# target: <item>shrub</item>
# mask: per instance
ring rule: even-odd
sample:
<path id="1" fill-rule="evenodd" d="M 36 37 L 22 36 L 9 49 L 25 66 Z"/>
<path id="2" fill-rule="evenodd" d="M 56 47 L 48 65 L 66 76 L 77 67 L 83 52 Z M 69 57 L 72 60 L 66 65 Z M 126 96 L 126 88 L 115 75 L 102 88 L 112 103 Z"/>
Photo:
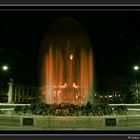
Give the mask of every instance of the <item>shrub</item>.
<path id="1" fill-rule="evenodd" d="M 29 106 L 16 106 L 15 109 L 15 113 L 18 114 L 27 114 L 42 115 L 65 116 L 96 116 L 111 115 L 115 114 L 119 115 L 123 115 L 126 114 L 127 110 L 126 106 L 117 106 L 113 109 L 107 104 L 97 104 L 95 105 L 88 103 L 85 105 L 77 106 L 79 105 L 70 104 L 66 103 L 58 104 L 52 104 L 36 103 L 37 104 L 32 104 Z"/>

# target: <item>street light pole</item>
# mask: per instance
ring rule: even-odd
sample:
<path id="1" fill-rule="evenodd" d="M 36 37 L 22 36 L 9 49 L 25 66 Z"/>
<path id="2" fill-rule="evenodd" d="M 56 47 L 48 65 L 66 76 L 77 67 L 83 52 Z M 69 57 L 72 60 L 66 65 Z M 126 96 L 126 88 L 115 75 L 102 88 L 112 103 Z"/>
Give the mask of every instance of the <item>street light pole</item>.
<path id="1" fill-rule="evenodd" d="M 7 65 L 2 65 L 4 66 L 0 66 L 0 94 L 2 95 L 0 95 L 2 103 L 5 99 L 5 96 L 7 96 L 6 92 L 7 93 L 6 91 L 7 85 L 6 79 L 8 79 L 4 76 L 7 76 L 8 69 L 9 69 Z"/>
<path id="2" fill-rule="evenodd" d="M 136 92 L 137 100 L 139 97 L 139 92 L 138 88 L 137 75 L 136 76 L 138 69 L 139 71 L 139 66 L 134 66 L 135 74 L 135 84 Z M 138 103 L 138 99 L 137 101 Z"/>

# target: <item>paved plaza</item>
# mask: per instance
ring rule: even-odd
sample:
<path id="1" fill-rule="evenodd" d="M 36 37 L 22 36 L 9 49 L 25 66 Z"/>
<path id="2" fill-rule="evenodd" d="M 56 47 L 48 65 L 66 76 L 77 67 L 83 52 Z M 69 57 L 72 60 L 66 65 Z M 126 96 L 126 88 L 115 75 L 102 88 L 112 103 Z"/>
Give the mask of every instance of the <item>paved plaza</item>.
<path id="1" fill-rule="evenodd" d="M 114 126 L 116 127 L 104 127 L 96 129 L 92 128 L 93 129 L 82 128 L 68 129 L 69 128 L 64 129 L 58 128 L 60 129 L 56 128 L 58 129 L 54 128 L 49 129 L 51 128 L 47 129 L 39 128 L 31 126 L 21 126 L 23 127 L 19 126 L 21 127 L 17 126 L 12 127 L 14 126 L 6 126 L 2 125 L 1 127 L 0 125 L 0 130 L 30 130 L 28 131 L 33 130 L 108 130 L 108 131 L 112 130 L 110 131 L 115 130 L 113 131 L 118 130 L 133 130 L 131 131 L 136 130 L 140 130 L 140 126 L 132 126 L 120 127 Z"/>

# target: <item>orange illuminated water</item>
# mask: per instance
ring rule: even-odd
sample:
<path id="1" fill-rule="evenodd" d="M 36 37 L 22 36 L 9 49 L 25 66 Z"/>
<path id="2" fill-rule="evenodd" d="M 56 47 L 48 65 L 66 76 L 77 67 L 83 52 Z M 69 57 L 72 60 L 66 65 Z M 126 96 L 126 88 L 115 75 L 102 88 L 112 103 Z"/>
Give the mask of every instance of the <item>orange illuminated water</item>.
<path id="1" fill-rule="evenodd" d="M 47 44 L 42 55 L 43 55 L 42 75 L 41 80 L 41 86 L 42 86 L 41 90 L 41 94 L 45 103 L 53 104 L 54 103 L 58 103 L 56 104 L 63 103 L 84 104 L 88 102 L 86 101 L 91 101 L 93 97 L 92 93 L 93 85 L 93 52 L 91 47 L 90 46 L 86 47 L 87 46 L 81 47 L 85 44 L 84 43 L 77 47 L 73 40 L 74 39 L 67 35 L 65 39 L 65 35 L 61 40 L 62 43 L 58 44 L 59 36 L 58 36 L 57 40 L 56 37 Z M 66 38 L 69 37 L 69 39 Z"/>

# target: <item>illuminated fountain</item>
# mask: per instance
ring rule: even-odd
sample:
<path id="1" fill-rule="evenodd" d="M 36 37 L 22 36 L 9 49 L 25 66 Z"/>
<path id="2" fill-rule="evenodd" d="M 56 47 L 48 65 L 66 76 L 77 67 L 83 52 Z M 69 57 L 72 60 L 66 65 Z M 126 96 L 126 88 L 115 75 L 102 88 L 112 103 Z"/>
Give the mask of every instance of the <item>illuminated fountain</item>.
<path id="1" fill-rule="evenodd" d="M 41 47 L 41 51 L 40 55 L 41 57 L 40 62 L 44 62 L 41 65 L 42 69 L 40 73 L 41 73 L 41 82 L 40 80 L 41 88 L 41 94 L 45 103 L 53 104 L 54 103 L 58 103 L 56 104 L 62 103 L 85 104 L 89 101 L 92 102 L 93 98 L 93 53 L 91 45 L 87 35 L 86 34 L 84 30 L 78 22 L 72 18 L 65 17 L 58 20 L 53 24 L 52 24 L 42 42 Z"/>

